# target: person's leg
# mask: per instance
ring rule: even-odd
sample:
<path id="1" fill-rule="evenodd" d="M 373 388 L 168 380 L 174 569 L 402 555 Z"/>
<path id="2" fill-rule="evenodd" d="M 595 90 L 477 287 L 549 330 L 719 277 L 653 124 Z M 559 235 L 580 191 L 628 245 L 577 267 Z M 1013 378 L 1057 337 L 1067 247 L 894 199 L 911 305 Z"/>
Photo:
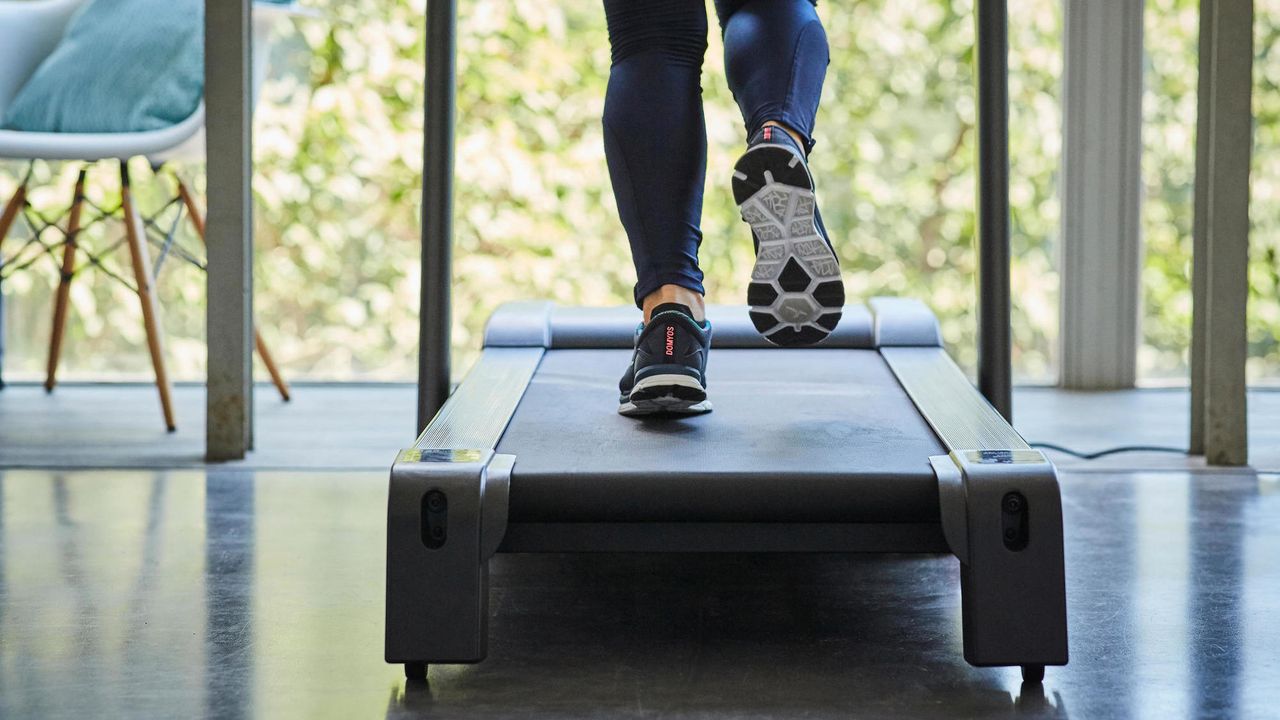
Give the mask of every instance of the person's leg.
<path id="1" fill-rule="evenodd" d="M 722 31 L 728 84 L 743 116 L 748 138 L 767 124 L 782 125 L 808 152 L 814 146 L 813 131 L 829 57 L 826 35 L 812 0 L 716 0 L 716 8 Z"/>
<path id="2" fill-rule="evenodd" d="M 645 318 L 636 335 L 636 350 L 619 385 L 619 413 L 638 416 L 659 413 L 695 414 L 709 411 L 705 373 L 712 329 L 704 319 L 702 273 L 697 265 L 706 156 L 706 136 L 701 101 L 701 66 L 706 47 L 707 21 L 704 0 L 605 0 L 612 59 L 603 118 L 606 157 L 620 216 L 629 240 L 638 278 L 633 295 Z"/>
<path id="3" fill-rule="evenodd" d="M 705 7 L 699 0 L 604 0 L 612 57 L 603 118 L 606 157 L 621 220 L 629 240 L 637 275 L 634 298 L 648 320 L 654 308 L 669 301 L 690 307 L 699 322 L 702 318 L 703 275 L 698 266 L 698 250 L 702 236 L 700 228 L 706 160 L 706 137 L 701 100 L 700 71 L 706 48 L 707 21 Z"/>
<path id="4" fill-rule="evenodd" d="M 747 295 L 752 322 L 765 338 L 778 345 L 810 345 L 825 339 L 838 325 L 845 298 L 838 261 L 818 212 L 814 181 L 806 161 L 814 144 L 813 131 L 829 54 L 824 30 L 811 0 L 716 0 L 724 39 L 727 77 L 748 131 L 748 149 L 733 168 L 733 194 L 744 219 L 751 227 L 757 257 Z"/>

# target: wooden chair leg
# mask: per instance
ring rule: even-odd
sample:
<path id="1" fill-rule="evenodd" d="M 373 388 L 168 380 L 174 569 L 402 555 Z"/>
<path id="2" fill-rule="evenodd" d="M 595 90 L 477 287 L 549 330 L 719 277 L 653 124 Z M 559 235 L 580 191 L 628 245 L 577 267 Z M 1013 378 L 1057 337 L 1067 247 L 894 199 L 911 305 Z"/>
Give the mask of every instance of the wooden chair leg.
<path id="1" fill-rule="evenodd" d="M 170 432 L 176 429 L 171 396 L 171 388 L 165 366 L 162 339 L 159 324 L 159 305 L 153 293 L 154 281 L 151 271 L 151 262 L 140 216 L 133 202 L 127 162 L 122 160 L 120 166 L 121 171 L 122 207 L 127 238 L 149 347 L 166 426 Z"/>
<path id="2" fill-rule="evenodd" d="M 2 245 L 4 240 L 25 203 L 27 190 L 27 182 L 25 179 L 15 191 L 8 202 L 5 206 L 3 211 L 0 215 L 0 245 Z"/>
<path id="3" fill-rule="evenodd" d="M 46 380 L 44 386 L 47 392 L 52 392 L 56 385 L 56 377 L 65 330 L 70 286 L 77 252 L 77 238 L 80 227 L 81 210 L 84 198 L 84 188 L 87 170 L 83 167 L 79 172 L 75 187 L 73 201 L 70 209 L 65 244 L 63 251 L 60 280 L 56 293 L 53 318 L 51 329 Z"/>
<path id="4" fill-rule="evenodd" d="M 175 176 L 179 195 L 187 211 L 189 219 L 201 241 L 205 243 L 205 222 L 202 212 L 198 209 L 193 196 L 181 178 Z"/>
<path id="5" fill-rule="evenodd" d="M 0 214 L 0 249 L 8 233 L 21 210 L 25 204 L 29 174 L 23 179 L 9 200 Z M 0 361 L 2 361 L 4 345 L 3 338 L 3 317 L 0 317 Z M 0 296 L 0 313 L 3 313 L 3 298 Z M 2 376 L 0 376 L 0 390 L 5 386 Z"/>
<path id="6" fill-rule="evenodd" d="M 273 357 L 261 335 L 255 327 L 254 336 L 255 347 L 275 386 L 283 400 L 287 402 L 291 400 L 290 389 L 275 363 Z M 186 209 L 191 223 L 201 241 L 205 242 L 205 224 L 203 215 L 196 204 L 194 198 L 180 177 L 175 177 L 177 184 L 179 195 Z"/>
<path id="7" fill-rule="evenodd" d="M 260 333 L 255 327 L 254 334 L 255 347 L 283 401 L 287 402 L 291 400 L 290 389 L 277 367 L 271 354 Z"/>

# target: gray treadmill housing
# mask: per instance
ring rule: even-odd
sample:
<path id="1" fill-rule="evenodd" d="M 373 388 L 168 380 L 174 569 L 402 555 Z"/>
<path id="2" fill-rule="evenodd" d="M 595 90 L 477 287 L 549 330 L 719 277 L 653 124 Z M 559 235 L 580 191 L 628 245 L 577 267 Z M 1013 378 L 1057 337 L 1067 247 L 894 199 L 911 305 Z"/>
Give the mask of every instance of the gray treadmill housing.
<path id="1" fill-rule="evenodd" d="M 933 314 L 920 302 L 877 297 L 868 308 L 848 306 L 838 330 L 816 349 L 783 352 L 767 344 L 752 327 L 745 308 L 713 307 L 707 311 L 713 326 L 712 392 L 718 411 L 701 419 L 651 423 L 617 418 L 610 407 L 612 386 L 632 347 L 638 312 L 633 308 L 560 308 L 548 302 L 506 304 L 488 322 L 483 356 L 410 450 L 403 452 L 392 469 L 389 503 L 386 660 L 394 663 L 479 662 L 486 654 L 487 562 L 494 552 L 952 552 L 960 561 L 965 659 L 975 665 L 1054 665 L 1067 663 L 1061 508 L 1053 465 L 1029 447 L 977 391 L 945 353 Z M 644 443 L 700 443 L 717 453 L 706 472 L 686 471 L 678 478 L 615 468 L 600 458 L 619 435 Z M 773 370 L 785 379 L 771 401 L 793 409 L 770 419 L 773 435 L 787 435 L 786 421 L 804 427 L 793 445 L 771 445 L 728 426 L 751 419 L 741 408 L 770 386 L 749 384 L 749 377 Z M 434 489 L 448 495 L 448 542 L 433 550 L 424 541 L 424 497 Z M 1025 504 L 1029 539 L 1022 548 L 1010 549 L 1001 506 L 1013 493 Z M 838 406 L 841 413 L 800 415 L 795 402 L 822 391 L 817 407 Z M 777 459 L 806 448 L 836 455 L 794 466 Z M 564 412 L 565 436 L 557 436 L 554 412 Z M 805 384 L 805 373 L 827 374 Z"/>
<path id="2" fill-rule="evenodd" d="M 490 319 L 485 331 L 484 347 L 541 347 L 547 349 L 632 349 L 640 313 L 633 307 L 561 308 L 550 302 L 521 302 L 502 305 Z M 817 347 L 827 349 L 871 349 L 884 345 L 919 346 L 941 346 L 941 338 L 934 315 L 919 301 L 893 298 L 876 298 L 869 308 L 858 305 L 845 306 L 840 323 L 832 334 Z M 707 317 L 713 327 L 713 344 L 716 349 L 774 349 L 754 327 L 742 307 L 713 305 L 707 308 Z"/>

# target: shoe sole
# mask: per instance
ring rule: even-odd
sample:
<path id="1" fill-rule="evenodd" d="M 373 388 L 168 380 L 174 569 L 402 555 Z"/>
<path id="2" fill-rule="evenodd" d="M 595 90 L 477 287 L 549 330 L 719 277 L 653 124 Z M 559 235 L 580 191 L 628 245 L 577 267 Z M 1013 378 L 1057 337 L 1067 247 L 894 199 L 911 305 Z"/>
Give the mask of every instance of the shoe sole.
<path id="1" fill-rule="evenodd" d="M 761 145 L 747 151 L 735 165 L 732 184 L 735 199 L 743 219 L 750 225 L 757 248 L 757 257 L 748 290 L 751 320 L 758 331 L 770 342 L 782 346 L 801 346 L 819 343 L 835 329 L 841 317 L 845 296 L 837 258 L 818 230 L 815 219 L 816 203 L 813 180 L 798 153 L 777 145 Z"/>
<path id="2" fill-rule="evenodd" d="M 672 374 L 658 374 L 639 380 L 633 388 L 627 401 L 621 402 L 617 411 L 624 416 L 639 416 L 663 413 L 689 415 L 706 413 L 712 410 L 711 402 L 706 398 L 706 392 L 697 379 L 686 375 Z"/>

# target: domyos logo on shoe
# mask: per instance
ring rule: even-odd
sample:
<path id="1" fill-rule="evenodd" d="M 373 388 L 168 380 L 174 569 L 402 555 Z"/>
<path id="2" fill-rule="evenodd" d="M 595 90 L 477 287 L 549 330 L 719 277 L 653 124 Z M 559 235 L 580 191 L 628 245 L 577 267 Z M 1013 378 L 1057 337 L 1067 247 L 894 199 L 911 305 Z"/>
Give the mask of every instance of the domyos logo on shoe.
<path id="1" fill-rule="evenodd" d="M 665 342 L 665 355 L 671 358 L 674 354 L 674 336 L 675 332 L 673 324 L 666 327 Z"/>

